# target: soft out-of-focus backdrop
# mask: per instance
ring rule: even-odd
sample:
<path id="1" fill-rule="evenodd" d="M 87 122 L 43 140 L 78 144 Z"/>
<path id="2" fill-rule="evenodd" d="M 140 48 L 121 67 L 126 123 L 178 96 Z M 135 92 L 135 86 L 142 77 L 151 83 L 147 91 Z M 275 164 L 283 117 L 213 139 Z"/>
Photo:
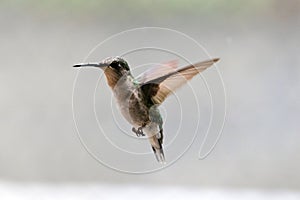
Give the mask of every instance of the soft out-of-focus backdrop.
<path id="1" fill-rule="evenodd" d="M 299 124 L 300 112 L 300 1 L 295 0 L 282 1 L 278 0 L 230 1 L 217 0 L 209 1 L 119 1 L 56 1 L 39 1 L 35 0 L 23 1 L 0 1 L 0 53 L 1 57 L 0 78 L 0 137 L 0 183 L 6 189 L 6 184 L 45 183 L 105 184 L 152 185 L 200 188 L 251 188 L 263 190 L 279 190 L 298 191 L 300 187 L 300 128 Z M 193 146 L 182 159 L 170 167 L 156 173 L 141 175 L 132 175 L 115 172 L 99 164 L 84 150 L 77 137 L 72 115 L 72 87 L 77 71 L 71 67 L 73 63 L 80 62 L 94 46 L 111 35 L 127 29 L 144 26 L 156 26 L 170 28 L 186 33 L 204 45 L 210 55 L 221 57 L 221 61 L 218 65 L 226 85 L 228 101 L 228 115 L 222 138 L 212 154 L 204 160 L 197 160 L 199 145 Z M 102 86 L 108 91 L 107 85 Z M 99 71 L 89 71 L 95 73 Z"/>

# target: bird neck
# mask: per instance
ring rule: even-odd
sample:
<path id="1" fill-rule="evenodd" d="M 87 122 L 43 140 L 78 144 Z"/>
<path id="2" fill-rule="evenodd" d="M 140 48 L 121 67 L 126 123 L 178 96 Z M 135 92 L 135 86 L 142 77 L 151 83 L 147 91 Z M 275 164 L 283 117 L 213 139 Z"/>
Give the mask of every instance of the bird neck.
<path id="1" fill-rule="evenodd" d="M 117 84 L 122 84 L 122 82 L 127 80 L 128 79 L 133 79 L 132 75 L 131 75 L 130 71 L 126 72 L 125 74 L 119 73 L 116 72 L 110 69 L 106 69 L 104 72 L 107 80 L 108 85 L 113 89 L 115 88 Z"/>

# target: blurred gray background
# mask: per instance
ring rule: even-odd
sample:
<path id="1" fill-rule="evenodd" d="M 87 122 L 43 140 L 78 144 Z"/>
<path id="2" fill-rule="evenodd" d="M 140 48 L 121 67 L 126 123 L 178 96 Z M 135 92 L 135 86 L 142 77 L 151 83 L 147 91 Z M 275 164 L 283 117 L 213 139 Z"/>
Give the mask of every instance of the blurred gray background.
<path id="1" fill-rule="evenodd" d="M 49 1 L 2 1 L 0 3 L 0 25 L 1 29 L 0 46 L 1 63 L 0 72 L 0 106 L 0 181 L 19 182 L 56 182 L 152 184 L 193 186 L 198 187 L 220 187 L 278 189 L 300 190 L 300 128 L 299 124 L 300 112 L 300 0 L 282 1 L 278 0 L 230 1 L 215 0 L 211 1 L 139 1 L 135 0 L 125 1 Z M 156 173 L 140 175 L 132 175 L 116 172 L 99 164 L 83 148 L 77 137 L 72 115 L 72 88 L 77 71 L 70 66 L 77 62 L 81 62 L 90 50 L 97 44 L 111 35 L 127 29 L 144 26 L 156 26 L 170 28 L 186 33 L 204 45 L 210 55 L 222 58 L 218 66 L 223 76 L 227 91 L 227 119 L 221 140 L 211 155 L 204 160 L 198 160 L 199 143 L 191 148 L 183 158 L 170 167 Z M 108 86 L 103 84 L 103 88 L 108 91 Z M 171 113 L 173 109 L 167 109 L 167 113 Z M 98 71 L 89 71 L 89 73 L 98 73 Z M 101 60 L 104 55 L 97 55 Z"/>

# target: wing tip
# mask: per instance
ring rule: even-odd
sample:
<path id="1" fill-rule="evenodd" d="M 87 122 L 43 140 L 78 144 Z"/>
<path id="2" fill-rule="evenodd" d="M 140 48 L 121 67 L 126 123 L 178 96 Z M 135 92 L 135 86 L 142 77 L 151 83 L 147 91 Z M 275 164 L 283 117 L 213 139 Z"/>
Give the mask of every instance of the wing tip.
<path id="1" fill-rule="evenodd" d="M 219 61 L 221 59 L 219 58 L 213 58 L 212 60 L 214 63 Z"/>

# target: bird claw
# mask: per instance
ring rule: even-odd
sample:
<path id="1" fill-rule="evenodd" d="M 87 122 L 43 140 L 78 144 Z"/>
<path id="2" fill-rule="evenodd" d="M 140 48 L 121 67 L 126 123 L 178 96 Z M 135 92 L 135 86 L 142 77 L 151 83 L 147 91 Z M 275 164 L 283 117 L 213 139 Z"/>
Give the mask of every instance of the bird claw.
<path id="1" fill-rule="evenodd" d="M 137 128 L 139 129 L 135 129 L 133 126 L 132 131 L 138 136 L 136 137 L 145 136 L 145 134 L 144 134 L 142 129 L 144 128 L 142 127 Z"/>

